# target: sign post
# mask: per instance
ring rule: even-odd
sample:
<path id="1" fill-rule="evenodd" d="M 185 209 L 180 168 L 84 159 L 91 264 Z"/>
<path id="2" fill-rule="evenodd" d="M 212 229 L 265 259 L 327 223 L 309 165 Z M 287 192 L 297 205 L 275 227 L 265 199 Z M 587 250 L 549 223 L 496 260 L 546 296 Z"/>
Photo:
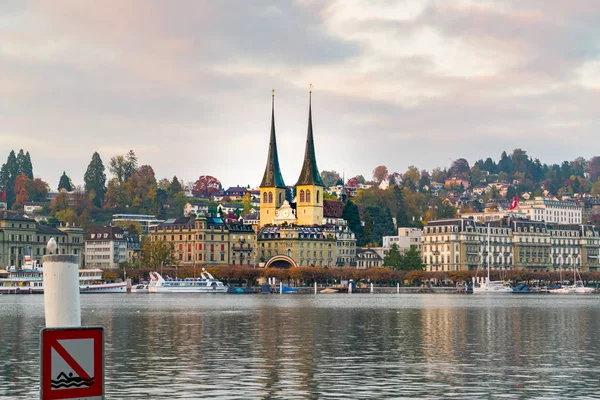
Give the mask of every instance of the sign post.
<path id="1" fill-rule="evenodd" d="M 104 331 L 102 327 L 81 327 L 81 318 L 78 255 L 58 254 L 58 245 L 52 237 L 47 246 L 50 254 L 43 257 L 43 273 L 46 328 L 41 330 L 41 352 L 40 399 L 45 400 L 74 399 L 104 399 Z"/>
<path id="2" fill-rule="evenodd" d="M 104 363 L 103 358 L 104 348 L 103 327 L 79 327 L 77 328 L 44 328 L 41 333 L 41 352 L 42 356 L 41 375 L 41 400 L 70 399 L 104 399 Z"/>

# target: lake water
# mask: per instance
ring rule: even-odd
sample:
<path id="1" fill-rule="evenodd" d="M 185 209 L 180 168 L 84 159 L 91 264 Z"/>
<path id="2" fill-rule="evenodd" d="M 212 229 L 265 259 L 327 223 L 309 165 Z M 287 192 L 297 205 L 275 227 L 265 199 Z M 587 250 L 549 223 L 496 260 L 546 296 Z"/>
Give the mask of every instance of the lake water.
<path id="1" fill-rule="evenodd" d="M 106 354 L 106 392 L 109 399 L 138 398 L 292 399 L 453 398 L 600 398 L 600 296 L 414 294 L 386 295 L 335 294 L 331 295 L 246 295 L 108 294 L 82 296 L 82 314 L 85 325 L 105 326 Z M 17 296 L 1 295 L 0 300 L 0 398 L 32 399 L 39 395 L 39 333 L 44 324 L 43 296 Z"/>

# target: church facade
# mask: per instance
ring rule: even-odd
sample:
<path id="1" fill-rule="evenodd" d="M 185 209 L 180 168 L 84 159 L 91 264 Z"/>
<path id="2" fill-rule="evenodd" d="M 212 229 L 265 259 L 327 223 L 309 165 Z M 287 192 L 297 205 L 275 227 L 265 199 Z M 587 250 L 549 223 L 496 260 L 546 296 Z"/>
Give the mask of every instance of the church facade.
<path id="1" fill-rule="evenodd" d="M 274 94 L 272 100 L 272 109 L 270 139 L 266 167 L 260 187 L 260 223 L 257 237 L 258 255 L 261 266 L 270 267 L 311 266 L 329 267 L 355 265 L 356 249 L 356 238 L 347 226 L 336 226 L 327 224 L 328 219 L 324 215 L 324 185 L 317 167 L 312 118 L 312 90 L 310 92 L 308 126 L 303 166 L 294 187 L 295 197 L 290 201 L 286 200 L 287 187 L 284 182 L 279 165 L 275 127 L 274 106 Z"/>

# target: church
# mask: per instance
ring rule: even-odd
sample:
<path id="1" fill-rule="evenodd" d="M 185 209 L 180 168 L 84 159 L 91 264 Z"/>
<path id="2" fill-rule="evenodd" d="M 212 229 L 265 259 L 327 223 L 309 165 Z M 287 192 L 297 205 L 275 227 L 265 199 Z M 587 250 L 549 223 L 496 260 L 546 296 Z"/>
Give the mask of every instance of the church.
<path id="1" fill-rule="evenodd" d="M 323 196 L 325 188 L 317 166 L 312 121 L 312 84 L 309 96 L 309 104 L 308 127 L 303 165 L 294 190 L 295 195 L 291 202 L 286 199 L 288 188 L 285 184 L 279 165 L 275 126 L 274 103 L 274 90 L 272 96 L 272 108 L 270 137 L 266 167 L 260 186 L 260 223 L 257 241 L 260 265 L 266 267 L 314 266 L 327 267 L 355 265 L 356 255 L 356 237 L 345 224 L 328 224 L 331 215 L 324 215 L 324 210 L 335 210 L 332 203 L 342 202 L 324 200 Z M 343 222 L 341 214 L 336 217 Z M 338 214 L 341 209 L 338 204 Z"/>

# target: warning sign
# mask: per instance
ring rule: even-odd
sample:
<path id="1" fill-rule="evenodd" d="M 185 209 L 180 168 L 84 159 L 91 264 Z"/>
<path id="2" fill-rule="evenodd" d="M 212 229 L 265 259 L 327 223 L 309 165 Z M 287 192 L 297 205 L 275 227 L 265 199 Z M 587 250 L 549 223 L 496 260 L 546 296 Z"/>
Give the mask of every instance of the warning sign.
<path id="1" fill-rule="evenodd" d="M 104 395 L 103 327 L 77 327 L 75 328 L 46 328 L 41 331 L 41 400 L 68 399 L 102 399 Z"/>

